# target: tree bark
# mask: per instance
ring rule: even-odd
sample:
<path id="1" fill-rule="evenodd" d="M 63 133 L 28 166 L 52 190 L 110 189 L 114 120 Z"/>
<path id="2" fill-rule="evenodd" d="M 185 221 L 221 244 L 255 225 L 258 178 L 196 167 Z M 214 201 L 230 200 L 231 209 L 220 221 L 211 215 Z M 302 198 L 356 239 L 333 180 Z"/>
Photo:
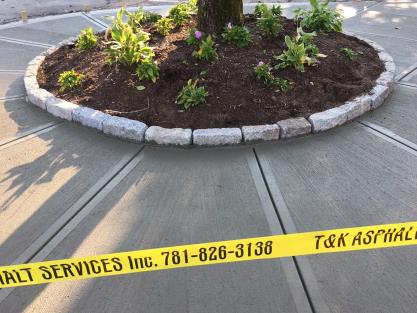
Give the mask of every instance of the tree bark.
<path id="1" fill-rule="evenodd" d="M 206 33 L 221 33 L 226 26 L 230 21 L 234 25 L 242 25 L 244 17 L 243 14 L 243 0 L 198 0 L 198 29 Z"/>

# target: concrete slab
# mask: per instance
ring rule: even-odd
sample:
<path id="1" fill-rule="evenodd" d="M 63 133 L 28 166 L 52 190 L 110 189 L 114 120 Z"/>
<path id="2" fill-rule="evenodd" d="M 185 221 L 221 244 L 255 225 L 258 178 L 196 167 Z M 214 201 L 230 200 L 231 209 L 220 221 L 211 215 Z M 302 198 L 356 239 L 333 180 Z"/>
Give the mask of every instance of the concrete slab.
<path id="1" fill-rule="evenodd" d="M 390 1 L 385 1 L 387 2 L 380 3 L 378 6 L 372 7 L 372 10 L 384 13 L 394 14 L 398 15 L 407 16 L 417 17 L 417 2 L 407 1 L 401 1 L 397 3 L 390 3 Z"/>
<path id="2" fill-rule="evenodd" d="M 25 70 L 28 62 L 45 50 L 46 48 L 37 47 L 14 43 L 0 41 L 1 48 L 0 51 L 0 70 Z"/>
<path id="3" fill-rule="evenodd" d="M 362 118 L 361 120 L 367 121 L 378 125 L 388 129 L 393 132 L 402 137 L 417 144 L 417 104 L 416 100 L 417 96 L 417 89 L 400 85 L 396 85 L 393 94 L 387 99 L 385 104 L 377 110 L 371 112 Z"/>
<path id="4" fill-rule="evenodd" d="M 117 164 L 125 154 L 138 150 L 138 146 L 124 143 L 96 133 L 95 131 L 74 125 L 64 123 L 50 131 L 22 143 L 4 147 L 0 154 L 0 248 L 0 265 L 10 264 L 19 256 L 59 218 L 109 170 Z"/>
<path id="5" fill-rule="evenodd" d="M 17 99 L 15 100 L 0 100 L 0 141 L 9 138 L 19 135 L 21 133 L 33 128 L 52 122 L 59 122 L 59 120 L 54 118 L 49 114 L 33 105 L 26 103 L 24 99 Z"/>
<path id="6" fill-rule="evenodd" d="M 270 234 L 270 230 L 244 154 L 251 149 L 199 150 L 151 149 L 146 150 L 142 161 L 57 247 L 47 259 L 81 256 L 136 249 L 238 238 Z M 165 312 L 276 312 L 278 307 L 282 312 L 295 312 L 293 299 L 279 260 L 228 264 L 206 267 L 181 269 L 108 278 L 15 289 L 0 305 L 0 310 L 10 312 L 34 311 L 53 312 L 62 311 L 83 312 L 131 312 L 141 308 L 150 313 Z"/>
<path id="7" fill-rule="evenodd" d="M 273 145 L 262 145 L 256 148 L 269 185 L 279 187 L 271 189 L 272 195 L 277 198 L 282 194 L 283 202 L 277 201 L 278 211 L 286 207 L 298 232 L 416 220 L 417 213 L 417 157 L 364 130 L 360 125 L 355 123 L 328 133 L 289 141 Z M 298 259 L 308 259 L 324 299 L 332 312 L 410 312 L 415 310 L 417 287 L 415 283 L 417 250 L 413 248 L 399 248 L 338 254 L 318 255 Z M 310 277 L 304 277 L 307 284 Z"/>
<path id="8" fill-rule="evenodd" d="M 108 25 L 112 24 L 112 20 L 116 15 L 117 11 L 119 8 L 115 9 L 105 10 L 103 10 L 95 12 L 91 12 L 90 15 L 95 18 Z M 171 6 L 176 4 L 173 1 L 172 5 L 165 5 L 159 6 L 145 7 L 145 10 L 165 16 L 168 15 Z M 129 11 L 134 11 L 134 8 L 128 8 Z"/>
<path id="9" fill-rule="evenodd" d="M 71 36 L 75 36 L 79 34 L 80 30 L 91 26 L 96 31 L 101 30 L 95 24 L 91 23 L 85 18 L 81 16 L 75 16 L 73 17 L 69 17 L 53 20 L 35 23 L 22 26 L 5 29 L 0 29 L 0 36 L 32 41 L 49 44 L 55 44 Z"/>
<path id="10" fill-rule="evenodd" d="M 407 39 L 395 37 L 357 32 L 362 36 L 370 39 L 381 45 L 393 58 L 396 66 L 396 75 L 407 69 L 412 65 L 417 62 L 417 40 L 413 39 Z"/>
<path id="11" fill-rule="evenodd" d="M 25 90 L 23 80 L 23 73 L 0 73 L 0 99 L 8 97 L 11 97 L 25 95 Z"/>
<path id="12" fill-rule="evenodd" d="M 333 3 L 329 4 L 332 8 L 336 8 L 342 11 L 345 18 L 349 18 L 356 15 L 359 12 L 375 4 L 377 1 L 363 1 L 359 2 Z M 283 9 L 283 15 L 287 17 L 294 17 L 293 11 L 297 8 L 309 8 L 310 6 L 308 2 L 302 3 L 299 1 L 296 3 L 274 3 L 280 5 Z M 107 24 L 111 24 L 111 18 L 116 15 L 114 10 L 106 10 L 105 13 L 97 12 L 92 12 L 91 15 L 101 21 Z M 258 1 L 243 1 L 246 2 L 252 2 L 250 3 L 244 3 L 244 14 L 253 13 L 255 7 Z M 153 6 L 150 11 L 163 15 L 167 15 L 170 7 L 163 6 L 159 7 Z M 267 2 L 271 5 L 271 1 L 262 1 Z"/>
<path id="13" fill-rule="evenodd" d="M 352 32 L 357 31 L 368 33 L 398 37 L 413 39 L 416 39 L 415 30 L 417 27 L 417 16 L 408 16 L 388 13 L 377 11 L 372 8 L 357 16 L 345 21 L 344 26 L 345 29 Z"/>

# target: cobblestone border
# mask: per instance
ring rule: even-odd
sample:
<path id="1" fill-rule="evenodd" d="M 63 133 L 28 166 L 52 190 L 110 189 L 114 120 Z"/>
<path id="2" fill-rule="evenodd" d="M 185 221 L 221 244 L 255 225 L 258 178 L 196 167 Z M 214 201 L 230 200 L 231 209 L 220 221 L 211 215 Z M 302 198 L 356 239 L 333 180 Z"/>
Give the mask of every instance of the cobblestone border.
<path id="1" fill-rule="evenodd" d="M 71 121 L 77 122 L 85 126 L 94 128 L 107 134 L 123 139 L 139 143 L 145 142 L 162 145 L 187 146 L 193 145 L 198 146 L 211 146 L 234 145 L 242 143 L 249 143 L 291 138 L 324 131 L 337 127 L 362 115 L 368 111 L 378 108 L 393 90 L 394 85 L 395 65 L 391 56 L 378 44 L 366 38 L 344 32 L 348 35 L 353 36 L 366 42 L 378 52 L 379 58 L 385 63 L 385 70 L 376 81 L 374 88 L 368 93 L 357 97 L 338 107 L 310 115 L 308 119 L 302 118 L 295 118 L 279 121 L 274 124 L 244 126 L 240 128 L 189 129 L 175 128 L 170 129 L 157 126 L 148 126 L 142 122 L 114 116 L 56 98 L 53 94 L 39 87 L 36 76 L 39 68 L 46 56 L 53 53 L 61 46 L 74 44 L 76 37 L 70 38 L 47 50 L 28 63 L 24 78 L 24 82 L 27 94 L 27 101 L 32 103 L 57 117 Z"/>

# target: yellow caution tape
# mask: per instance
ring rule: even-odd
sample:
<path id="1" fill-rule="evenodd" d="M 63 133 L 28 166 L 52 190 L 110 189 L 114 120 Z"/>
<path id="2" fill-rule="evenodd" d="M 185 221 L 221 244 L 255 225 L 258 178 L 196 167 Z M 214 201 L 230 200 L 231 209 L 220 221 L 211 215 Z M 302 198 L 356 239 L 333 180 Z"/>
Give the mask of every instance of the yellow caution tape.
<path id="1" fill-rule="evenodd" d="M 0 288 L 14 287 L 63 281 L 154 271 L 178 268 L 255 260 L 270 259 L 313 254 L 384 248 L 413 245 L 417 245 L 417 222 L 407 222 L 405 223 L 380 225 L 281 235 L 187 245 L 109 254 L 96 256 L 7 266 L 0 267 Z"/>

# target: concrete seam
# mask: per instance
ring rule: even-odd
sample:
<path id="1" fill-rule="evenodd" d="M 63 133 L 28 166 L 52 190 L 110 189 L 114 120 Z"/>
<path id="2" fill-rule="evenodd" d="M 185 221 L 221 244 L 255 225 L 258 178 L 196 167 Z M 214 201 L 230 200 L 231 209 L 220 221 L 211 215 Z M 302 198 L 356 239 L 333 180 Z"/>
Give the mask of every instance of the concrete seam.
<path id="1" fill-rule="evenodd" d="M 42 125 L 40 127 L 29 130 L 26 132 L 20 133 L 22 134 L 11 138 L 3 140 L 0 143 L 0 151 L 22 142 L 28 140 L 32 139 L 40 135 L 48 132 L 62 125 L 62 121 L 57 123 L 50 123 Z"/>
<path id="2" fill-rule="evenodd" d="M 91 14 L 85 13 L 83 12 L 81 16 L 91 23 L 99 27 L 103 30 L 107 29 L 108 27 L 108 25 L 106 25 L 99 20 L 90 15 Z"/>
<path id="3" fill-rule="evenodd" d="M 0 41 L 2 41 L 17 44 L 33 46 L 43 48 L 48 48 L 52 47 L 52 45 L 36 42 L 31 41 L 21 40 L 13 38 L 8 37 L 0 36 Z"/>
<path id="4" fill-rule="evenodd" d="M 267 159 L 256 152 L 256 149 L 253 149 L 255 155 L 260 169 L 262 173 L 265 184 L 267 188 L 276 213 L 281 223 L 284 233 L 296 233 L 297 230 L 291 216 L 277 182 L 272 173 L 272 170 Z M 307 257 L 294 257 L 293 259 L 303 283 L 304 287 L 309 299 L 314 312 L 321 313 L 330 313 L 330 310 L 327 304 L 323 299 L 314 273 Z"/>
<path id="5" fill-rule="evenodd" d="M 249 167 L 258 195 L 260 199 L 265 216 L 272 234 L 283 234 L 284 232 L 280 221 L 277 215 L 267 187 L 260 167 L 254 151 L 246 151 L 246 157 Z M 299 272 L 293 258 L 285 258 L 281 260 L 281 264 L 287 279 L 294 302 L 298 312 L 314 312 L 312 304 L 306 291 Z"/>
<path id="6" fill-rule="evenodd" d="M 16 100 L 20 99 L 24 99 L 26 95 L 24 94 L 19 94 L 21 95 L 10 96 L 4 97 L 0 97 L 0 101 Z"/>
<path id="7" fill-rule="evenodd" d="M 396 82 L 396 84 L 410 88 L 414 88 L 413 89 L 417 88 L 417 84 L 406 82 L 398 81 L 400 82 Z"/>
<path id="8" fill-rule="evenodd" d="M 413 64 L 412 65 L 405 69 L 399 74 L 394 78 L 397 81 L 403 80 L 403 79 L 417 69 L 417 62 Z"/>
<path id="9" fill-rule="evenodd" d="M 404 138 L 385 128 L 381 126 L 365 121 L 359 121 L 357 122 L 369 132 L 385 140 L 414 155 L 417 156 L 417 144 L 414 143 Z"/>

